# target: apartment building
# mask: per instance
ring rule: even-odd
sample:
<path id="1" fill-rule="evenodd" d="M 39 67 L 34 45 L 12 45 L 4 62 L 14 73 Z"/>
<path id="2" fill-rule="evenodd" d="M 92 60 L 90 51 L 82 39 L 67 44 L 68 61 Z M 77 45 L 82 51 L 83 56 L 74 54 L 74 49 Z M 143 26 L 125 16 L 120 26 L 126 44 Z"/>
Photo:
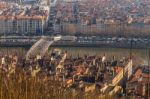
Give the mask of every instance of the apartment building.
<path id="1" fill-rule="evenodd" d="M 31 34 L 41 34 L 43 33 L 45 28 L 47 28 L 48 16 L 48 12 L 50 12 L 44 9 L 42 9 L 37 6 L 31 6 L 29 7 L 27 6 L 20 8 L 18 6 L 14 6 L 10 5 L 13 7 L 8 8 L 8 7 L 4 9 L 0 9 L 0 34 L 9 34 L 14 33 Z"/>

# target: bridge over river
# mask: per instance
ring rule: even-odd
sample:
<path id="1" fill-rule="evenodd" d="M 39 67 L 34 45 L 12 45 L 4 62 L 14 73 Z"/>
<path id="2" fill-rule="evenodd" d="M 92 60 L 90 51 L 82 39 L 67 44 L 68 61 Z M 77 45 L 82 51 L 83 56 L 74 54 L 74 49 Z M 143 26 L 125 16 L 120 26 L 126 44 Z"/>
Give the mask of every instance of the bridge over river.
<path id="1" fill-rule="evenodd" d="M 26 57 L 27 61 L 30 57 L 35 56 L 38 54 L 39 54 L 43 57 L 48 50 L 49 47 L 52 43 L 53 45 L 54 40 L 51 38 L 45 37 L 41 37 L 41 39 L 36 42 L 29 50 L 26 55 Z"/>
<path id="2" fill-rule="evenodd" d="M 64 41 L 62 40 L 66 41 L 70 41 L 68 42 L 72 41 L 76 41 L 77 37 L 73 36 L 55 36 L 53 37 L 43 36 L 40 38 L 41 39 L 37 41 L 29 50 L 26 55 L 26 57 L 27 61 L 30 57 L 35 56 L 39 54 L 41 54 L 39 55 L 43 57 L 47 51 L 50 45 L 52 45 L 54 42 L 59 41 Z"/>

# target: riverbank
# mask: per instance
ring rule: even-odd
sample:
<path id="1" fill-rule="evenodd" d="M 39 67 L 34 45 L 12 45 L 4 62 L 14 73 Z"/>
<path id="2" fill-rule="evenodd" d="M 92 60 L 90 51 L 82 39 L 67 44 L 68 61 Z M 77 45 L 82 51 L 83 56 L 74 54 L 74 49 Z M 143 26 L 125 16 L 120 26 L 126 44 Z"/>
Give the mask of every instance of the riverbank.
<path id="1" fill-rule="evenodd" d="M 131 38 L 115 37 L 102 37 L 92 36 L 90 37 L 77 37 L 77 39 L 72 41 L 70 40 L 62 41 L 64 40 L 54 42 L 51 46 L 54 47 L 93 47 L 110 48 L 121 48 L 132 49 L 130 48 L 135 49 L 149 49 L 150 47 L 150 39 L 148 38 Z M 21 37 L 13 38 L 15 37 L 11 38 L 10 37 L 6 38 L 1 38 L 0 43 L 0 47 L 30 47 L 36 42 L 41 38 L 39 37 L 30 38 L 28 37 Z M 51 38 L 50 36 L 49 38 Z"/>

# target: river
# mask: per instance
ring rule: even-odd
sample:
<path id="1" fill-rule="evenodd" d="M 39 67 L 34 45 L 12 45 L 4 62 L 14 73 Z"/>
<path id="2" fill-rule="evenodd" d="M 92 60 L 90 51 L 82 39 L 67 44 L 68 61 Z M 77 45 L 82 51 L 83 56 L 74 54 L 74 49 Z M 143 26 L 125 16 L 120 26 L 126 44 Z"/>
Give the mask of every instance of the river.
<path id="1" fill-rule="evenodd" d="M 108 57 L 116 56 L 115 57 L 116 59 L 120 59 L 122 57 L 130 57 L 130 49 L 126 49 L 114 48 L 103 48 L 95 47 L 97 48 L 93 47 L 50 47 L 49 50 L 50 53 L 52 50 L 58 48 L 56 49 L 61 49 L 63 51 L 67 51 L 69 56 L 70 56 L 70 55 L 75 57 L 80 56 L 82 56 L 86 54 L 87 55 L 104 55 L 104 54 Z M 133 62 L 137 64 L 148 65 L 148 49 L 132 49 Z M 19 47 L 0 47 L 0 55 L 3 56 L 1 55 L 15 54 L 19 56 L 20 58 L 25 56 L 25 55 L 29 48 Z"/>

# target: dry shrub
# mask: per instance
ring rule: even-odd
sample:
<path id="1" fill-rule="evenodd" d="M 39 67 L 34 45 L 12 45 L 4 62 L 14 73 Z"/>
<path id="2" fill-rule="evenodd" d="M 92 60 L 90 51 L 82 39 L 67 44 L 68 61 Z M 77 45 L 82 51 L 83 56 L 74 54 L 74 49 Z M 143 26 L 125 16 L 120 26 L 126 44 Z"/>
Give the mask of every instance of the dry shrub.
<path id="1" fill-rule="evenodd" d="M 2 72 L 0 74 L 0 99 L 111 99 L 111 97 L 107 96 L 103 96 L 96 92 L 89 93 L 85 93 L 80 91 L 73 91 L 72 89 L 63 87 L 61 81 L 57 81 L 53 79 L 49 79 L 51 78 L 46 76 L 40 77 L 41 76 L 34 78 L 28 75 L 25 75 L 22 70 L 17 70 L 20 72 L 15 72 L 17 73 L 12 75 L 8 78 L 6 75 L 6 73 Z"/>

